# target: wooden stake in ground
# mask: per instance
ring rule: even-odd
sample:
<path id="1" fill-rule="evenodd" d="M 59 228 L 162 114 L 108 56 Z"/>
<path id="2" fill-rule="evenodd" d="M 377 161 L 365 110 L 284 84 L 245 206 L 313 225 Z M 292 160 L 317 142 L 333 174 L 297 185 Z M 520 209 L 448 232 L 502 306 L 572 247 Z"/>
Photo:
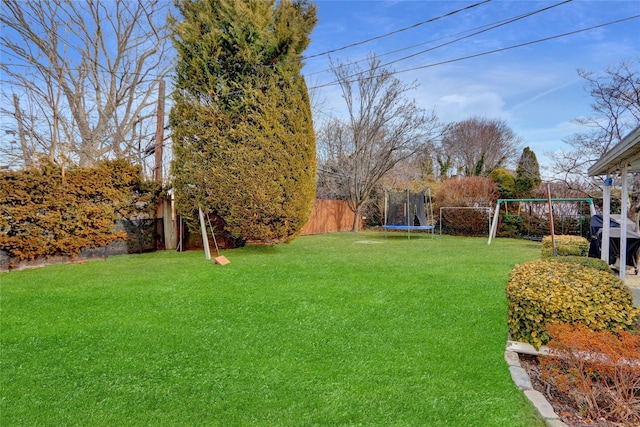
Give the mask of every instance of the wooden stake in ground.
<path id="1" fill-rule="evenodd" d="M 217 257 L 214 258 L 214 264 L 223 265 L 229 264 L 231 262 L 224 256 L 220 255 L 219 249 L 217 243 L 212 225 L 211 224 L 209 216 L 207 216 L 207 218 L 211 232 L 213 238 L 216 251 Z"/>
<path id="2" fill-rule="evenodd" d="M 204 219 L 204 215 L 202 210 L 199 206 L 199 217 L 201 228 L 201 232 L 205 254 L 205 259 L 210 260 L 211 258 L 210 249 L 207 234 L 206 227 Z"/>
<path id="3" fill-rule="evenodd" d="M 556 247 L 555 242 L 555 236 L 554 223 L 552 207 L 550 184 L 548 183 L 547 185 L 548 203 L 549 212 L 550 230 L 551 241 L 552 243 L 553 256 L 556 257 L 557 255 Z"/>

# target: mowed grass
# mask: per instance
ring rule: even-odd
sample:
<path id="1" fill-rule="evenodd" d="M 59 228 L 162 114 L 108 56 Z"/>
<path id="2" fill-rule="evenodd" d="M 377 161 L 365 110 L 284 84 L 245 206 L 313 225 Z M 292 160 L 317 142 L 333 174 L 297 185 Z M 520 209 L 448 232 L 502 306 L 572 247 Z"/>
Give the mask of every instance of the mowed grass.
<path id="1" fill-rule="evenodd" d="M 1 321 L 1 425 L 166 426 L 312 426 L 542 426 L 531 405 L 513 383 L 503 356 L 507 335 L 505 285 L 513 264 L 539 258 L 540 246 L 531 242 L 497 239 L 488 247 L 485 239 L 416 235 L 363 232 L 300 237 L 290 244 L 271 247 L 250 247 L 223 252 L 232 264 L 216 267 L 205 260 L 202 252 L 164 252 L 116 257 L 74 265 L 58 265 L 0 275 Z"/>

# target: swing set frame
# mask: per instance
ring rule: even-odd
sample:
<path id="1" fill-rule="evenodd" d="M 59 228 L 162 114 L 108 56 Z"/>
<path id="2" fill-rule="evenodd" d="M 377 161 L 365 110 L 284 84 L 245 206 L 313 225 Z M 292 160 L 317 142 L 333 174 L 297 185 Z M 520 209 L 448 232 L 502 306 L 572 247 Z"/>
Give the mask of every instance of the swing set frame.
<path id="1" fill-rule="evenodd" d="M 488 245 L 491 244 L 492 239 L 496 237 L 497 230 L 500 213 L 500 205 L 503 203 L 507 204 L 511 202 L 522 203 L 549 203 L 550 205 L 554 203 L 579 202 L 586 202 L 589 204 L 590 214 L 592 216 L 596 214 L 594 202 L 592 198 L 554 198 L 550 199 L 538 198 L 517 198 L 515 199 L 498 199 L 496 205 L 488 239 Z"/>

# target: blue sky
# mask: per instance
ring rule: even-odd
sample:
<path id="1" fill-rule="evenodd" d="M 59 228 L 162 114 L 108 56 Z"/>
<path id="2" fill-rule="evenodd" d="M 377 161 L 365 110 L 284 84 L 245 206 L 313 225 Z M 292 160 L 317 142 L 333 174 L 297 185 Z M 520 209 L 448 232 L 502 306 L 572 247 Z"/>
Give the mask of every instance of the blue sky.
<path id="1" fill-rule="evenodd" d="M 590 97 L 585 89 L 585 81 L 576 74 L 578 69 L 602 74 L 608 67 L 640 56 L 640 18 L 546 41 L 473 58 L 439 65 L 435 64 L 534 41 L 610 22 L 640 14 L 640 0 L 614 1 L 574 0 L 526 18 L 390 65 L 400 79 L 407 82 L 417 81 L 420 87 L 409 94 L 425 109 L 433 109 L 443 122 L 454 122 L 477 116 L 504 120 L 536 154 L 545 175 L 554 151 L 568 147 L 561 141 L 583 129 L 571 120 L 590 114 Z M 431 20 L 483 1 L 383 0 L 315 0 L 319 21 L 311 36 L 312 41 L 306 52 L 304 73 L 310 87 L 333 81 L 328 55 L 312 56 Z M 332 53 L 330 57 L 345 62 L 365 59 L 369 53 L 376 53 L 384 64 L 480 30 L 491 24 L 561 3 L 562 1 L 528 1 L 494 0 L 452 15 L 367 43 Z M 336 115 L 343 114 L 345 107 L 337 85 L 317 89 L 316 96 L 324 101 L 324 112 Z M 316 123 L 324 118 L 318 115 Z"/>

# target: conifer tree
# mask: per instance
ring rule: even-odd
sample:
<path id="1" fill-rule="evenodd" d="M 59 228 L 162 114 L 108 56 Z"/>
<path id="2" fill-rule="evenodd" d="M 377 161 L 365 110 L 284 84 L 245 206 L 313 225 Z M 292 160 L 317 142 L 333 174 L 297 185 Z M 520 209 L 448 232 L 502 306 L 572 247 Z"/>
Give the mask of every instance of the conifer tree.
<path id="1" fill-rule="evenodd" d="M 500 193 L 500 198 L 507 198 L 505 199 L 513 198 L 515 194 L 515 178 L 508 170 L 501 168 L 492 170 L 488 177 L 496 182 L 498 189 Z"/>
<path id="2" fill-rule="evenodd" d="M 525 147 L 518 162 L 516 171 L 515 188 L 516 196 L 521 198 L 529 196 L 534 189 L 541 183 L 541 179 L 538 162 L 535 154 L 529 147 Z"/>
<path id="3" fill-rule="evenodd" d="M 306 223 L 315 199 L 315 178 L 316 170 L 315 143 L 308 92 L 300 71 L 302 66 L 301 55 L 310 42 L 309 35 L 317 21 L 315 7 L 306 0 L 245 0 L 183 0 L 176 5 L 183 19 L 173 21 L 174 41 L 179 56 L 176 71 L 174 102 L 170 118 L 174 148 L 173 176 L 178 209 L 186 218 L 192 218 L 199 207 L 213 215 L 236 242 L 255 241 L 266 243 L 290 241 Z"/>

